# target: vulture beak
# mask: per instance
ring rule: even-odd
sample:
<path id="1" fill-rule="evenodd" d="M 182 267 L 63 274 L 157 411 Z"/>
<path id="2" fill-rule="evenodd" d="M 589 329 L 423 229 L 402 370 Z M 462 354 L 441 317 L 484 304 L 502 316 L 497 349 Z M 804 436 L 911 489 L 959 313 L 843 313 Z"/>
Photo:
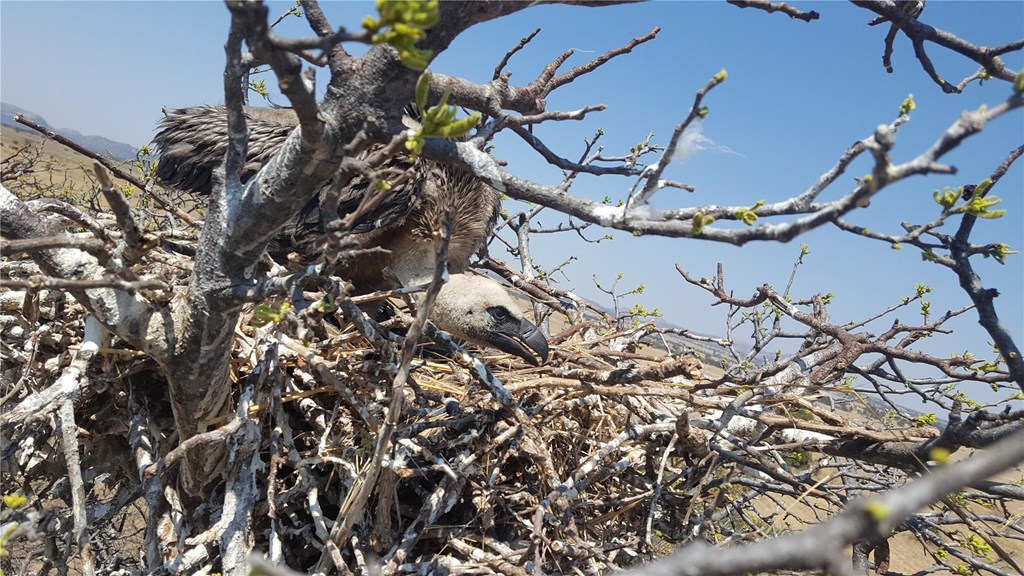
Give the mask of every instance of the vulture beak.
<path id="1" fill-rule="evenodd" d="M 548 360 L 549 347 L 547 340 L 539 328 L 527 320 L 509 316 L 495 327 L 484 337 L 490 345 L 500 350 L 518 356 L 535 367 Z M 536 360 L 538 355 L 541 361 Z"/>

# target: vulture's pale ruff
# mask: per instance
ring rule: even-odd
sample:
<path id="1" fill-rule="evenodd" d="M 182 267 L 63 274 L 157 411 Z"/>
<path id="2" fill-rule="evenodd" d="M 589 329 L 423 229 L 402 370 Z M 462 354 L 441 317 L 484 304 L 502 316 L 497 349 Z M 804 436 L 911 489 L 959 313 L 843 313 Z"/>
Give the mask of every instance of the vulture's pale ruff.
<path id="1" fill-rule="evenodd" d="M 366 216 L 353 224 L 351 236 L 361 248 L 382 247 L 388 253 L 374 252 L 344 261 L 337 272 L 362 292 L 393 287 L 383 271 L 388 267 L 406 287 L 424 283 L 432 277 L 435 261 L 437 233 L 446 214 L 451 220 L 448 265 L 452 275 L 440 291 L 430 318 L 441 328 L 459 338 L 514 354 L 533 364 L 547 360 L 548 343 L 538 328 L 522 317 L 514 300 L 499 283 L 482 276 L 466 274 L 470 259 L 485 244 L 500 210 L 500 195 L 467 172 L 419 158 L 413 165 L 413 177 L 393 190 L 390 196 Z M 157 176 L 180 189 L 209 194 L 213 184 L 213 171 L 222 164 L 228 139 L 226 113 L 223 107 L 204 106 L 168 111 L 154 140 L 160 152 Z M 254 176 L 298 124 L 295 115 L 287 109 L 248 108 L 249 150 L 242 177 L 244 181 Z M 270 254 L 279 260 L 292 250 L 309 258 L 319 249 L 321 233 L 328 218 L 321 215 L 318 191 L 309 191 L 310 204 L 293 226 L 272 243 Z M 355 210 L 366 191 L 367 181 L 355 180 L 342 191 L 338 218 Z M 410 166 L 409 159 L 396 159 L 404 167 Z"/>

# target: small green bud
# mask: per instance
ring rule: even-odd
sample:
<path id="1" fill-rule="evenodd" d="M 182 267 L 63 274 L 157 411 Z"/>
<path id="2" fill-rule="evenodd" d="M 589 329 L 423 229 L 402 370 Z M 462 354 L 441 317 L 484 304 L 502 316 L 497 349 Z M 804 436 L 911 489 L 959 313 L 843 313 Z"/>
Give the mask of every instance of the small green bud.
<path id="1" fill-rule="evenodd" d="M 761 200 L 748 209 L 740 209 L 735 214 L 736 218 L 742 221 L 747 225 L 750 226 L 758 219 L 758 215 L 756 214 L 756 210 L 765 204 L 765 200 Z"/>
<path id="2" fill-rule="evenodd" d="M 3 495 L 3 500 L 4 506 L 11 509 L 16 509 L 28 504 L 28 499 L 24 496 L 14 492 Z"/>
<path id="3" fill-rule="evenodd" d="M 950 455 L 950 450 L 940 447 L 934 447 L 929 452 L 929 459 L 936 462 L 940 464 L 944 464 L 948 462 Z M 936 416 L 933 414 L 929 414 L 929 416 Z"/>
<path id="4" fill-rule="evenodd" d="M 875 522 L 883 522 L 889 515 L 889 510 L 883 503 L 877 500 L 872 500 L 864 503 L 864 509 Z"/>
<path id="5" fill-rule="evenodd" d="M 692 221 L 692 235 L 696 237 L 702 234 L 704 228 L 714 222 L 716 218 L 709 216 L 707 216 L 703 210 L 696 215 L 695 215 Z"/>
<path id="6" fill-rule="evenodd" d="M 421 154 L 425 141 L 421 130 L 415 135 L 409 138 L 405 143 L 405 147 L 406 149 L 414 159 L 420 154 Z"/>
<path id="7" fill-rule="evenodd" d="M 714 75 L 713 79 L 716 83 L 720 83 L 726 80 L 728 75 L 727 71 L 724 67 L 721 71 Z"/>
<path id="8" fill-rule="evenodd" d="M 941 192 L 936 189 L 933 193 L 933 199 L 945 209 L 943 210 L 948 210 L 952 208 L 961 194 L 958 190 L 953 190 L 947 187 Z"/>
<path id="9" fill-rule="evenodd" d="M 900 107 L 900 114 L 905 115 L 916 108 L 916 104 L 913 98 L 913 94 L 909 94 L 907 98 L 903 102 Z"/>

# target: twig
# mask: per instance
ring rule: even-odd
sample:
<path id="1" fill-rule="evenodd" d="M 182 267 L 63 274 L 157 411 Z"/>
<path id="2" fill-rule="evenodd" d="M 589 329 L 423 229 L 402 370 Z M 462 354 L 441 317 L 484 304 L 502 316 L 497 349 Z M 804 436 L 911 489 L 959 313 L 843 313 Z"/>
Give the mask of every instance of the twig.
<path id="1" fill-rule="evenodd" d="M 815 11 L 804 12 L 783 2 L 773 2 L 769 0 L 727 0 L 729 4 L 737 6 L 741 8 L 754 8 L 763 10 L 769 13 L 777 12 L 781 12 L 793 19 L 798 19 L 807 22 L 819 19 L 819 14 Z"/>
<path id="2" fill-rule="evenodd" d="M 74 527 L 74 541 L 82 561 L 82 571 L 85 576 L 94 576 L 96 572 L 95 558 L 89 534 L 86 507 L 86 496 L 81 467 L 78 438 L 78 426 L 76 425 L 73 402 L 74 392 L 81 389 L 88 379 L 85 373 L 91 360 L 98 349 L 98 341 L 86 338 L 69 366 L 54 385 L 59 385 L 64 393 L 60 401 L 59 414 L 61 443 L 71 490 Z M 98 335 L 94 330 L 89 334 Z"/>
<path id="3" fill-rule="evenodd" d="M 89 280 L 69 280 L 61 278 L 38 276 L 33 276 L 23 280 L 18 279 L 4 280 L 2 286 L 11 289 L 22 289 L 30 291 L 36 291 L 49 289 L 68 290 L 76 291 L 103 288 L 108 288 L 132 294 L 136 293 L 141 290 L 151 289 L 156 290 L 168 290 L 167 284 L 158 280 L 146 280 L 130 281 L 117 278 L 104 278 Z"/>
<path id="4" fill-rule="evenodd" d="M 514 54 L 521 50 L 540 33 L 541 29 L 538 27 L 528 35 L 522 38 L 518 44 L 507 52 L 495 68 L 493 73 L 492 80 L 498 80 L 501 76 L 502 71 Z"/>
<path id="5" fill-rule="evenodd" d="M 132 214 L 131 207 L 121 193 L 115 187 L 109 176 L 100 163 L 96 162 L 92 167 L 101 185 L 100 189 L 109 206 L 114 213 L 119 227 L 124 234 L 125 245 L 115 252 L 115 258 L 123 253 L 125 259 L 129 264 L 139 259 L 142 254 L 156 246 L 160 238 L 154 234 L 143 229 Z"/>
<path id="6" fill-rule="evenodd" d="M 55 236 L 31 238 L 18 240 L 10 240 L 0 237 L 0 256 L 8 257 L 23 252 L 31 252 L 56 248 L 72 248 L 82 250 L 100 258 L 108 256 L 107 247 L 101 239 L 76 237 L 65 235 L 55 235 Z"/>
<path id="7" fill-rule="evenodd" d="M 249 376 L 241 394 L 235 414 L 235 420 L 240 422 L 237 432 L 227 437 L 229 447 L 226 462 L 227 476 L 221 517 L 216 528 L 219 533 L 219 543 L 224 572 L 234 576 L 245 576 L 249 574 L 250 541 L 254 508 L 259 500 L 256 477 L 261 464 L 259 447 L 262 443 L 259 431 L 258 420 L 250 417 L 250 407 L 256 393 L 263 388 L 267 378 L 278 378 L 278 344 L 263 342 L 261 348 L 262 357 Z"/>

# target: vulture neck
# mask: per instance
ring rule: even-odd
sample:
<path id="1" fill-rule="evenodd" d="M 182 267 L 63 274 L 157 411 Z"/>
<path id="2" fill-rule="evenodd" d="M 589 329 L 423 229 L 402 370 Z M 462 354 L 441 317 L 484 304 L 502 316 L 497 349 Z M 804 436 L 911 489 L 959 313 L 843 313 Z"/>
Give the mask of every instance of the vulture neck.
<path id="1" fill-rule="evenodd" d="M 427 284 L 432 280 L 435 266 L 435 256 L 432 249 L 414 249 L 412 250 L 401 250 L 394 254 L 392 260 L 390 268 L 405 287 Z"/>

